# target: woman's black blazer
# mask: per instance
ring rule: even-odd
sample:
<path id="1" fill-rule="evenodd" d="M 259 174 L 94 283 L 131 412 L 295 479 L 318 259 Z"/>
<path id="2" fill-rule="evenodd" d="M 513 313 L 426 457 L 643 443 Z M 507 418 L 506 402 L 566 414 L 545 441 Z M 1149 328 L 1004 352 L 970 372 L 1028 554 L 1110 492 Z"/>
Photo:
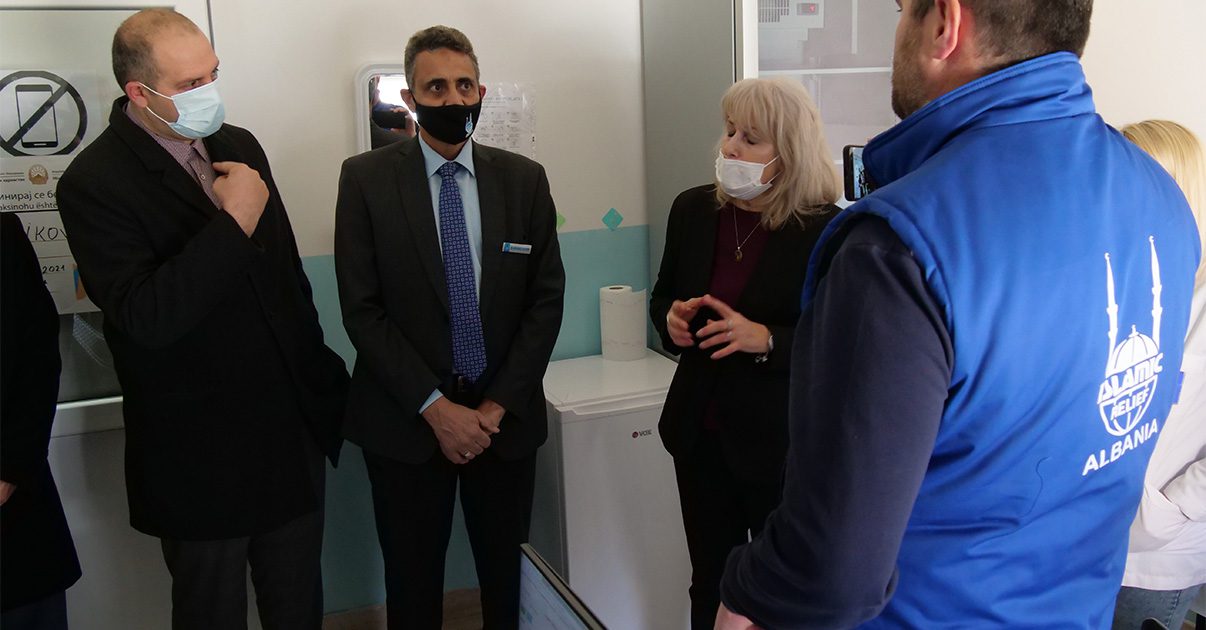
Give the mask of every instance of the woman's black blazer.
<path id="1" fill-rule="evenodd" d="M 809 218 L 804 226 L 794 220 L 770 233 L 764 252 L 737 303 L 729 305 L 750 320 L 767 326 L 773 335 L 775 347 L 765 363 L 756 363 L 753 354 L 739 352 L 717 361 L 709 358 L 715 348 L 702 351 L 696 347 L 680 348 L 671 341 L 666 329 L 666 316 L 673 301 L 705 295 L 710 285 L 719 210 L 713 184 L 687 189 L 676 198 L 669 216 L 664 252 L 650 304 L 650 315 L 666 351 L 681 356 L 659 423 L 659 432 L 666 448 L 675 458 L 689 453 L 701 428 L 708 403 L 716 401 L 725 463 L 736 473 L 751 480 L 778 481 L 787 448 L 788 375 L 795 329 L 800 313 L 800 298 L 810 253 L 826 224 L 840 209 L 827 205 L 824 213 Z"/>

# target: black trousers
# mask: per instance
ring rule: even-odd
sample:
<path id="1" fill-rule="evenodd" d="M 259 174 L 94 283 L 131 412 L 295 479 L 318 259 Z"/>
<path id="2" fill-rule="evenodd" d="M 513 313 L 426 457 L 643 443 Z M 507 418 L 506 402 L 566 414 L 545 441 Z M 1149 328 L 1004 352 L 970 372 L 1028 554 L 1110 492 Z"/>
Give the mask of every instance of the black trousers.
<path id="1" fill-rule="evenodd" d="M 323 539 L 325 472 L 323 456 L 311 437 L 305 439 L 311 478 L 319 499 L 319 509 L 299 517 L 272 531 L 248 537 L 216 540 L 183 540 L 161 539 L 163 554 L 172 579 L 172 630 L 245 630 L 247 626 L 247 598 L 246 575 L 249 564 L 261 624 L 265 630 L 320 630 L 324 611 L 320 559 Z"/>
<path id="2" fill-rule="evenodd" d="M 68 630 L 68 621 L 65 591 L 59 591 L 36 601 L 3 611 L 0 615 L 0 627 L 4 630 Z"/>
<path id="3" fill-rule="evenodd" d="M 535 454 L 519 460 L 505 462 L 488 449 L 466 465 L 454 465 L 438 451 L 430 461 L 414 466 L 364 451 L 368 474 L 371 482 L 378 535 L 384 559 L 388 626 L 390 630 L 415 628 L 437 630 L 441 629 L 446 552 L 450 536 L 458 482 L 463 512 L 481 590 L 481 603 L 485 630 L 518 628 L 519 596 L 520 544 L 527 542 L 534 489 Z"/>
<path id="4" fill-rule="evenodd" d="M 712 630 L 720 603 L 719 586 L 730 551 L 760 533 L 770 512 L 778 505 L 782 489 L 781 482 L 752 481 L 738 478 L 725 463 L 717 434 L 702 430 L 694 447 L 686 456 L 674 459 L 684 525 L 692 568 L 692 581 L 689 591 L 691 603 L 691 627 L 695 630 Z"/>

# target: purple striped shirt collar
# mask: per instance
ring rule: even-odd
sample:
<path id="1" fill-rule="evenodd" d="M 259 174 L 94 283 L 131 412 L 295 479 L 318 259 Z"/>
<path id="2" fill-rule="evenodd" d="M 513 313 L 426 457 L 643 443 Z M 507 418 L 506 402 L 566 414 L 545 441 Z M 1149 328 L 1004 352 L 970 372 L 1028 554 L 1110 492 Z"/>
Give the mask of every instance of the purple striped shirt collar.
<path id="1" fill-rule="evenodd" d="M 131 104 L 127 103 L 125 110 L 127 117 L 148 134 L 176 160 L 187 171 L 191 173 L 188 163 L 192 150 L 195 148 L 205 162 L 210 163 L 211 161 L 203 141 L 199 140 L 184 141 L 171 139 L 160 136 L 147 127 L 143 120 L 136 115 Z"/>

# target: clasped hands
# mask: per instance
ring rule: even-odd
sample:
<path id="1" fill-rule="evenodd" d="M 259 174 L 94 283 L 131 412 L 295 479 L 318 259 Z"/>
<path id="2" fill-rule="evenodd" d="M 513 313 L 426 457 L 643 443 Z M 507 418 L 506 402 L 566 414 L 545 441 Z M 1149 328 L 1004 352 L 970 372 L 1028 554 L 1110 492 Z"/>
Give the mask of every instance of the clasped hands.
<path id="1" fill-rule="evenodd" d="M 447 459 L 455 464 L 466 464 L 491 445 L 491 436 L 500 432 L 499 426 L 506 410 L 497 403 L 486 398 L 476 409 L 457 404 L 441 396 L 421 413 L 432 428 L 437 439 L 442 452 Z"/>
<path id="2" fill-rule="evenodd" d="M 700 339 L 698 347 L 703 350 L 725 344 L 710 355 L 712 359 L 720 359 L 739 351 L 754 354 L 767 353 L 769 349 L 770 331 L 765 325 L 749 320 L 722 301 L 709 294 L 684 301 L 676 300 L 672 303 L 666 319 L 668 333 L 675 344 L 681 347 L 692 347 Z M 709 319 L 693 336 L 689 329 L 690 323 L 702 307 L 709 307 L 721 318 L 717 320 Z"/>

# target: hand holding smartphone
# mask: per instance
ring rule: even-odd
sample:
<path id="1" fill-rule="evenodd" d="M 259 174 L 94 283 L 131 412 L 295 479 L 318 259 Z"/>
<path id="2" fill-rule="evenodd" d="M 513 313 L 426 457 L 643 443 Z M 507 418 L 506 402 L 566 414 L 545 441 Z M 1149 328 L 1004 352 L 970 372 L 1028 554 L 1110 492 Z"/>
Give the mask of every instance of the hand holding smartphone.
<path id="1" fill-rule="evenodd" d="M 864 147 L 859 145 L 846 145 L 843 150 L 843 162 L 845 197 L 848 201 L 855 202 L 871 193 L 875 187 L 865 172 L 862 156 Z"/>

